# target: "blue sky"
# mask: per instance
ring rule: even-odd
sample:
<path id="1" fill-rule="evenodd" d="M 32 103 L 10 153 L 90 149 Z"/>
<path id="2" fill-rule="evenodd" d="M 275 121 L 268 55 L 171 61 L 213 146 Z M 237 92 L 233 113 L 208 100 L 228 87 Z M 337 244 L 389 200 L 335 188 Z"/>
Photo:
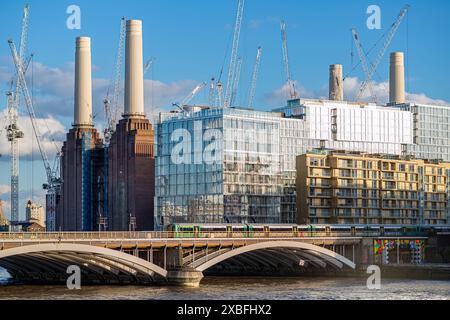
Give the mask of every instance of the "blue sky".
<path id="1" fill-rule="evenodd" d="M 173 102 L 180 101 L 197 84 L 218 75 L 225 58 L 224 82 L 229 61 L 229 49 L 237 2 L 233 0 L 170 0 L 84 1 L 76 0 L 68 1 L 40 0 L 30 1 L 31 11 L 28 51 L 35 53 L 34 78 L 38 117 L 47 118 L 48 137 L 61 141 L 72 120 L 74 40 L 76 36 L 84 35 L 92 37 L 92 54 L 94 85 L 94 113 L 98 115 L 96 119 L 100 126 L 103 120 L 101 101 L 112 75 L 118 39 L 118 29 L 121 16 L 143 20 L 144 44 L 144 58 L 156 57 L 154 67 L 147 73 L 146 109 L 149 114 L 168 107 Z M 367 50 L 384 34 L 406 2 L 400 1 L 372 1 L 350 0 L 342 1 L 246 0 L 240 47 L 240 54 L 244 60 L 240 89 L 237 101 L 241 105 L 245 104 L 257 47 L 261 45 L 264 51 L 262 59 L 255 104 L 260 110 L 283 105 L 283 85 L 285 80 L 282 61 L 279 23 L 282 18 L 287 22 L 291 71 L 304 97 L 319 97 L 327 94 L 328 64 L 343 63 L 346 76 L 352 68 L 350 27 L 357 27 Z M 408 18 L 404 20 L 388 51 L 398 50 L 407 52 L 409 81 L 406 89 L 417 98 L 450 101 L 450 83 L 446 77 L 450 69 L 450 43 L 447 39 L 450 28 L 450 1 L 408 1 L 411 6 Z M 6 40 L 11 37 L 18 43 L 22 10 L 25 2 L 5 0 L 0 5 L 0 89 L 4 94 L 13 69 Z M 25 198 L 34 188 L 39 201 L 43 198 L 39 190 L 44 178 L 41 162 L 35 161 L 32 166 L 26 151 L 32 141 L 23 141 L 25 151 L 22 164 L 22 193 Z M 372 4 L 381 6 L 382 30 L 368 30 L 366 8 Z M 0 137 L 0 150 L 4 155 L 0 164 L 0 185 L 9 185 L 8 146 L 4 137 Z M 67 8 L 72 3 L 81 8 L 81 30 L 66 29 Z M 383 83 L 388 77 L 388 53 L 382 61 L 375 81 Z M 349 77 L 356 82 L 364 76 L 358 67 Z M 205 102 L 209 93 L 205 90 L 196 98 L 195 103 Z M 35 172 L 34 186 L 30 182 L 33 167 Z M 8 202 L 9 195 L 6 191 L 0 197 Z M 36 153 L 33 159 L 39 159 Z"/>

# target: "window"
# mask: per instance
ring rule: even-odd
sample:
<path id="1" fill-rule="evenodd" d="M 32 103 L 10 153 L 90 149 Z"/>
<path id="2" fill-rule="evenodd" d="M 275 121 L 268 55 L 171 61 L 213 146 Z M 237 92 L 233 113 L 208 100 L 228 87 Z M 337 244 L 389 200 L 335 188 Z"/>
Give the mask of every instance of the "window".
<path id="1" fill-rule="evenodd" d="M 311 158 L 310 161 L 310 166 L 318 166 L 319 164 L 319 160 L 315 158 Z"/>

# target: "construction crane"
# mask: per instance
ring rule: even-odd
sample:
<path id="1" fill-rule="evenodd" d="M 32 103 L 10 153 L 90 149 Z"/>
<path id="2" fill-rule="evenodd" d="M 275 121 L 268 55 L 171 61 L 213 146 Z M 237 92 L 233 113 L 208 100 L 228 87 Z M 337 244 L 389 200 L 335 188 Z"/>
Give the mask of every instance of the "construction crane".
<path id="1" fill-rule="evenodd" d="M 23 62 L 19 58 L 16 48 L 12 40 L 8 40 L 17 74 L 18 84 L 19 89 L 22 93 L 24 98 L 26 107 L 30 117 L 32 128 L 36 138 L 38 146 L 43 162 L 47 178 L 47 183 L 42 186 L 48 193 L 53 202 L 49 205 L 54 209 L 56 206 L 56 196 L 59 192 L 62 180 L 58 176 L 58 172 L 56 166 L 53 170 L 48 159 L 48 158 L 37 123 L 35 112 L 32 100 L 30 96 L 26 81 Z M 59 153 L 58 153 L 55 161 L 58 163 Z"/>
<path id="2" fill-rule="evenodd" d="M 262 48 L 260 45 L 257 50 L 256 58 L 254 68 L 253 70 L 251 83 L 249 92 L 248 97 L 248 103 L 247 105 L 249 109 L 253 109 L 253 105 L 255 96 L 258 77 L 259 73 L 259 69 L 261 60 L 262 52 Z"/>
<path id="3" fill-rule="evenodd" d="M 10 143 L 11 153 L 11 182 L 11 222 L 18 222 L 19 218 L 19 161 L 20 157 L 18 140 L 24 138 L 24 133 L 18 128 L 18 110 L 20 102 L 20 85 L 17 74 L 15 81 L 15 90 L 12 92 L 7 92 L 8 112 L 8 124 L 6 128 L 7 139 Z M 27 64 L 24 58 L 25 56 L 28 30 L 29 10 L 29 5 L 25 5 L 23 12 L 20 42 L 18 57 L 24 64 L 24 69 Z"/>
<path id="4" fill-rule="evenodd" d="M 287 81 L 287 83 L 289 90 L 290 99 L 297 99 L 298 95 L 296 91 L 295 84 L 292 79 L 289 63 L 289 57 L 287 43 L 287 38 L 286 25 L 285 21 L 281 21 L 280 27 L 281 29 L 282 46 L 283 56 L 283 60 Z"/>
<path id="5" fill-rule="evenodd" d="M 364 90 L 362 86 L 355 100 L 359 100 L 360 96 L 364 91 L 366 86 L 367 88 L 368 86 L 370 93 L 371 97 L 376 100 L 376 98 L 375 93 L 373 89 L 372 82 L 370 79 L 370 71 L 367 63 L 366 56 L 366 55 L 362 46 L 359 35 L 355 27 L 351 29 L 352 34 L 358 54 L 360 58 L 361 65 L 364 72 L 366 78 L 363 85 L 364 87 Z"/>
<path id="6" fill-rule="evenodd" d="M 223 86 L 222 82 L 218 81 L 216 86 L 217 90 L 217 96 L 216 105 L 218 106 L 222 106 L 223 104 Z"/>
<path id="7" fill-rule="evenodd" d="M 152 57 L 152 58 L 147 61 L 144 66 L 143 75 L 145 75 L 152 66 L 154 64 L 155 58 Z"/>
<path id="8" fill-rule="evenodd" d="M 238 92 L 237 92 L 239 85 L 242 67 L 242 61 L 243 61 L 242 57 L 239 57 L 237 61 L 235 77 L 233 80 L 233 90 L 232 95 L 230 101 L 230 106 L 232 106 L 236 103 L 235 102 L 237 95 Z"/>
<path id="9" fill-rule="evenodd" d="M 197 94 L 206 86 L 208 85 L 206 84 L 208 83 L 204 82 L 195 87 L 188 96 L 184 99 L 180 105 L 182 107 L 188 105 Z"/>
<path id="10" fill-rule="evenodd" d="M 231 55 L 227 81 L 225 95 L 224 107 L 230 107 L 231 105 L 233 92 L 235 92 L 236 80 L 237 79 L 236 75 L 238 72 L 238 52 L 240 35 L 243 16 L 244 6 L 244 0 L 238 0 L 238 7 L 237 11 L 233 38 Z"/>
<path id="11" fill-rule="evenodd" d="M 116 61 L 114 75 L 114 85 L 112 101 L 109 98 L 109 88 L 108 90 L 106 98 L 103 100 L 106 120 L 106 127 L 104 131 L 105 144 L 109 145 L 114 129 L 117 120 L 118 106 L 120 93 L 121 73 L 123 61 L 124 44 L 125 40 L 126 26 L 126 20 L 123 16 L 120 24 L 119 43 L 118 48 L 116 56 Z"/>
<path id="12" fill-rule="evenodd" d="M 370 88 L 373 77 L 381 61 L 393 39 L 401 23 L 408 11 L 411 5 L 407 5 L 402 8 L 396 19 L 391 26 L 390 30 L 387 34 L 382 47 L 375 59 L 374 62 L 368 72 L 364 71 L 366 74 L 366 79 L 361 86 L 361 87 L 356 98 L 357 101 L 364 92 L 369 85 L 369 89 Z M 358 49 L 358 53 L 360 56 L 361 61 L 366 58 L 364 53 L 361 54 Z M 373 93 L 372 98 L 373 102 L 376 102 L 377 98 Z M 359 42 L 360 47 L 361 46 L 360 41 L 354 37 L 354 40 Z"/>
<path id="13" fill-rule="evenodd" d="M 195 87 L 189 94 L 187 97 L 185 97 L 181 103 L 173 103 L 173 106 L 175 106 L 181 110 L 181 111 L 187 115 L 189 115 L 188 109 L 187 107 L 188 105 L 197 94 L 207 86 L 207 84 L 208 83 L 204 82 Z"/>
<path id="14" fill-rule="evenodd" d="M 212 76 L 210 84 L 210 88 L 208 100 L 208 104 L 210 107 L 214 107 L 216 87 L 215 78 L 213 77 Z"/>

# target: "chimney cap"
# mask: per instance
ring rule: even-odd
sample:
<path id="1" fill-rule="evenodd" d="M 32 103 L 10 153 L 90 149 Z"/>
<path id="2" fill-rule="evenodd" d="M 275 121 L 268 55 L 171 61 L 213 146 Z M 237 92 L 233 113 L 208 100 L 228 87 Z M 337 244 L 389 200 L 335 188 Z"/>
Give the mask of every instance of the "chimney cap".
<path id="1" fill-rule="evenodd" d="M 90 37 L 82 36 L 76 38 L 76 44 L 77 48 L 86 47 L 90 47 L 91 39 Z"/>
<path id="2" fill-rule="evenodd" d="M 390 58 L 393 63 L 396 60 L 403 60 L 404 58 L 404 54 L 405 53 L 397 51 L 399 52 L 393 52 L 390 54 Z"/>
<path id="3" fill-rule="evenodd" d="M 142 29 L 142 20 L 127 20 L 126 23 L 126 30 L 130 32 L 134 31 L 136 32 L 140 32 Z"/>

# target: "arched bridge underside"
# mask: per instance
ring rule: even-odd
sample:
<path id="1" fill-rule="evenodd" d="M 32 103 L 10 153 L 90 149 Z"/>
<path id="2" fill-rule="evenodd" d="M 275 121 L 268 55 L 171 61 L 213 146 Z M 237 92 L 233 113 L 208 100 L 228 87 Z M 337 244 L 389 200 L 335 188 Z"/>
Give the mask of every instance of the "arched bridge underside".
<path id="1" fill-rule="evenodd" d="M 147 261 L 129 254 L 106 248 L 87 245 L 54 243 L 56 244 L 43 244 L 23 246 L 0 251 L 0 267 L 5 268 L 12 277 L 19 280 L 31 282 L 58 282 L 65 281 L 68 277 L 67 268 L 72 265 L 80 266 L 81 271 L 81 278 L 83 282 L 104 284 L 138 283 L 151 283 L 156 280 L 167 276 L 167 271 L 162 268 Z"/>
<path id="2" fill-rule="evenodd" d="M 332 251 L 322 247 L 307 243 L 292 241 L 272 241 L 270 242 L 263 242 L 232 249 L 219 250 L 214 253 L 197 259 L 188 265 L 199 271 L 203 272 L 209 269 L 213 269 L 225 271 L 240 270 L 244 271 L 259 270 L 271 272 L 279 270 L 294 271 L 300 273 L 307 270 L 320 271 L 326 269 L 342 269 L 345 267 L 355 269 L 355 264 L 348 259 Z"/>
<path id="3" fill-rule="evenodd" d="M 173 273 L 136 255 L 102 247 L 78 244 L 52 243 L 48 244 L 27 245 L 0 251 L 0 266 L 6 269 L 15 279 L 27 282 L 65 282 L 69 275 L 66 273 L 68 266 L 76 265 L 81 268 L 82 283 L 115 284 L 127 284 L 131 283 L 148 284 L 156 282 L 160 283 L 168 281 Z M 225 274 L 234 271 L 260 271 L 277 274 L 277 271 L 290 270 L 299 273 L 309 270 L 317 271 L 338 270 L 346 268 L 355 269 L 355 264 L 345 257 L 323 247 L 307 243 L 292 241 L 268 241 L 236 247 L 203 249 L 199 251 L 194 248 L 189 255 L 189 249 L 185 250 L 183 256 L 175 268 L 179 271 L 187 270 L 196 272 L 201 275 L 205 271 L 221 272 Z M 170 250 L 180 250 L 180 248 L 166 248 L 165 252 L 170 256 Z"/>

